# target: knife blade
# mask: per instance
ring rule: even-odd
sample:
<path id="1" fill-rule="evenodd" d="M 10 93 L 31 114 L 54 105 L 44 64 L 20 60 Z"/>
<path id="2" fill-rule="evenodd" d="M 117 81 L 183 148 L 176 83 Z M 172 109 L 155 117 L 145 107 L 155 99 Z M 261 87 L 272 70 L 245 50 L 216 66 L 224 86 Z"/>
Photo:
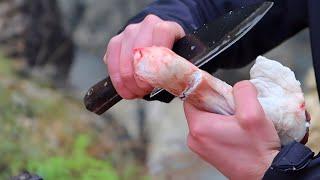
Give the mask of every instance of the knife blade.
<path id="1" fill-rule="evenodd" d="M 230 12 L 222 16 L 211 23 L 202 25 L 203 26 L 192 33 L 187 35 L 176 42 L 173 47 L 173 51 L 182 57 L 188 60 L 195 65 L 200 68 L 219 54 L 236 42 L 258 23 L 269 10 L 273 6 L 273 2 L 263 2 L 238 9 Z M 122 100 L 121 96 L 118 95 L 109 77 L 107 77 L 89 89 L 84 98 L 84 104 L 88 110 L 97 114 L 100 115 L 109 109 L 118 102 Z M 149 99 L 158 99 L 160 96 L 165 98 L 169 101 L 174 96 L 162 89 L 155 89 L 150 95 Z"/>
<path id="2" fill-rule="evenodd" d="M 174 52 L 188 60 L 196 66 L 200 68 L 204 65 L 209 61 L 218 55 L 236 42 L 258 23 L 273 5 L 273 2 L 265 2 L 261 4 L 257 4 L 244 8 L 235 11 L 231 11 L 227 14 L 208 25 L 203 25 L 205 26 L 191 34 L 186 35 L 186 37 L 177 42 L 173 48 Z M 151 92 L 150 97 L 151 99 L 164 90 L 157 88 Z M 246 19 L 242 21 L 243 17 L 247 17 Z M 184 49 L 190 49 L 189 51 Z M 213 29 L 209 31 L 208 29 Z"/>

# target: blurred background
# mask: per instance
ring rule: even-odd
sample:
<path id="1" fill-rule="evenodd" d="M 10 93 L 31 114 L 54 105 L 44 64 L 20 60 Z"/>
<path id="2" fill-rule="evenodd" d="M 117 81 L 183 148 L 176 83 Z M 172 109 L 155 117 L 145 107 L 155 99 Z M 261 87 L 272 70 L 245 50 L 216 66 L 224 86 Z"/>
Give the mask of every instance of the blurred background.
<path id="1" fill-rule="evenodd" d="M 102 61 L 108 40 L 124 25 L 127 20 L 145 7 L 151 0 L 136 1 L 120 0 L 0 0 L 0 139 L 0 179 L 8 179 L 25 171 L 40 175 L 45 179 L 101 179 L 105 180 L 150 179 L 226 179 L 217 171 L 188 150 L 186 143 L 187 129 L 180 99 L 167 104 L 157 102 L 133 101 L 122 101 L 100 117 L 86 111 L 82 103 L 82 99 L 88 88 L 106 75 L 106 68 Z M 306 103 L 312 118 L 311 136 L 308 146 L 318 153 L 320 146 L 317 141 L 320 137 L 320 125 L 318 121 L 320 113 L 312 65 L 308 33 L 306 29 L 265 55 L 269 58 L 278 60 L 293 69 L 305 92 Z M 244 79 L 248 79 L 251 65 L 239 70 L 219 70 L 215 75 L 231 84 Z"/>

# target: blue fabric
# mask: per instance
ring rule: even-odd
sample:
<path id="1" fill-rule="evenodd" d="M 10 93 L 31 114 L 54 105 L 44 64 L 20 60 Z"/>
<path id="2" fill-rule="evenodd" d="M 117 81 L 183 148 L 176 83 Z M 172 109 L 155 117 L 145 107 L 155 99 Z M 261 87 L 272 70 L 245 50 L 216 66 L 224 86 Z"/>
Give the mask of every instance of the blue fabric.
<path id="1" fill-rule="evenodd" d="M 262 20 L 246 35 L 235 44 L 201 68 L 211 73 L 220 68 L 236 68 L 244 66 L 251 62 L 258 56 L 270 50 L 295 34 L 308 26 L 308 5 L 307 1 L 297 0 L 276 0 L 274 6 Z M 149 14 L 155 14 L 163 19 L 177 22 L 184 28 L 187 33 L 190 32 L 206 23 L 213 21 L 214 19 L 231 10 L 259 2 L 262 0 L 188 0 L 157 0 L 146 8 L 140 13 L 129 21 L 128 23 L 136 23 L 142 21 L 145 16 Z M 170 98 L 164 96 L 155 99 L 165 102 L 170 102 Z"/>
<path id="2" fill-rule="evenodd" d="M 271 166 L 264 175 L 263 180 L 273 180 L 277 179 L 286 180 L 292 180 L 299 179 L 303 180 L 320 179 L 320 157 L 319 159 L 320 154 L 314 157 L 314 153 L 307 147 L 297 142 L 293 142 L 285 146 L 275 158 Z"/>
<path id="3" fill-rule="evenodd" d="M 309 15 L 310 33 L 312 50 L 313 60 L 313 64 L 314 66 L 316 79 L 318 92 L 320 92 L 320 46 L 320 19 L 319 21 L 320 15 L 320 1 L 318 0 L 309 0 Z"/>
<path id="4" fill-rule="evenodd" d="M 216 59 L 203 68 L 209 72 L 213 72 L 218 68 L 234 68 L 241 67 L 251 62 L 259 55 L 264 53 L 278 45 L 282 42 L 308 26 L 308 22 L 307 1 L 297 0 L 276 0 L 274 6 L 262 20 L 258 25 L 239 41 L 225 52 L 215 58 Z M 249 5 L 254 3 L 261 2 L 261 0 L 190 0 L 157 0 L 135 17 L 128 22 L 133 23 L 140 22 L 147 14 L 154 14 L 166 20 L 171 20 L 177 22 L 184 28 L 187 33 L 190 32 L 204 24 L 214 20 L 217 17 L 234 9 Z"/>
<path id="5" fill-rule="evenodd" d="M 274 6 L 257 26 L 239 41 L 208 64 L 205 68 L 208 72 L 212 72 L 219 68 L 233 68 L 243 66 L 255 59 L 258 55 L 262 54 L 278 45 L 282 42 L 291 37 L 301 30 L 309 26 L 310 27 L 313 59 L 318 88 L 318 92 L 320 87 L 320 6 L 320 0 L 276 0 Z M 149 14 L 154 14 L 165 20 L 169 20 L 177 22 L 184 28 L 187 33 L 192 31 L 205 23 L 212 21 L 219 16 L 231 10 L 254 3 L 261 2 L 260 0 L 157 0 L 128 22 L 129 23 L 136 23 L 142 21 L 145 16 Z M 313 153 L 307 147 L 295 142 L 282 148 L 282 149 L 263 179 L 320 179 L 320 155 L 313 157 Z"/>

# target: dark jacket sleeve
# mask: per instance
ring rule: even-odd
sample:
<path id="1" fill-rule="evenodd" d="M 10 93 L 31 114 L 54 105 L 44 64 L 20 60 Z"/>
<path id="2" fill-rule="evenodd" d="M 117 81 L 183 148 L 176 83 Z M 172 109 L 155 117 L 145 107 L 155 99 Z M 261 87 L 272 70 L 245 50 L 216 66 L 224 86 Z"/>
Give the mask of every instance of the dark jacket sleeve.
<path id="1" fill-rule="evenodd" d="M 260 55 L 275 47 L 288 38 L 292 36 L 307 26 L 307 1 L 295 0 L 276 0 L 274 6 L 255 28 L 252 30 L 233 46 L 215 58 L 214 62 L 208 64 L 204 69 L 212 73 L 216 68 L 235 68 L 244 66 Z M 214 20 L 214 19 L 231 10 L 249 5 L 254 3 L 261 2 L 261 0 L 158 0 L 151 4 L 135 17 L 128 22 L 131 23 L 135 23 L 140 22 L 143 18 L 149 14 L 154 14 L 165 20 L 169 20 L 177 22 L 184 28 L 187 33 L 190 32 L 204 24 Z"/>
<path id="2" fill-rule="evenodd" d="M 263 180 L 273 180 L 277 179 L 286 180 L 307 180 L 320 179 L 320 154 L 314 157 L 314 153 L 307 147 L 297 142 L 292 143 L 287 145 L 283 147 L 279 153 L 273 161 L 271 166 L 264 175 Z"/>

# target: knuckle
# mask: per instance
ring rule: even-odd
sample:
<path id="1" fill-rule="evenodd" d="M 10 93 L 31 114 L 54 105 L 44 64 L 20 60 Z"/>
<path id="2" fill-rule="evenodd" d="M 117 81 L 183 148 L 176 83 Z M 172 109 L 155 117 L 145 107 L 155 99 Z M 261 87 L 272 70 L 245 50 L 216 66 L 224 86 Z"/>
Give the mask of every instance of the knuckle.
<path id="1" fill-rule="evenodd" d="M 198 139 L 202 137 L 204 134 L 204 130 L 203 126 L 199 123 L 197 123 L 193 124 L 190 128 L 190 135 L 194 138 Z"/>
<path id="2" fill-rule="evenodd" d="M 128 25 L 123 32 L 124 36 L 129 36 L 134 33 L 138 26 L 138 24 L 130 24 L 132 25 Z"/>
<path id="3" fill-rule="evenodd" d="M 238 117 L 240 120 L 244 121 L 251 120 L 255 118 L 250 112 L 250 114 L 245 112 L 243 112 L 239 114 Z"/>
<path id="4" fill-rule="evenodd" d="M 109 42 L 108 47 L 108 48 L 113 45 L 119 43 L 121 40 L 122 35 L 121 37 L 121 35 L 117 35 L 117 36 L 112 37 Z"/>
<path id="5" fill-rule="evenodd" d="M 251 111 L 240 113 L 238 116 L 239 119 L 244 125 L 249 126 L 256 124 L 256 122 L 261 122 L 259 121 L 262 117 L 263 118 L 261 113 L 256 110 L 249 110 Z"/>
<path id="6" fill-rule="evenodd" d="M 167 22 L 161 22 L 157 24 L 155 28 L 156 28 L 157 31 L 166 32 L 170 32 L 171 28 L 171 23 Z"/>
<path id="7" fill-rule="evenodd" d="M 157 15 L 150 14 L 146 16 L 144 20 L 144 22 L 148 23 L 152 23 L 160 19 L 158 18 L 160 17 L 155 16 Z"/>

